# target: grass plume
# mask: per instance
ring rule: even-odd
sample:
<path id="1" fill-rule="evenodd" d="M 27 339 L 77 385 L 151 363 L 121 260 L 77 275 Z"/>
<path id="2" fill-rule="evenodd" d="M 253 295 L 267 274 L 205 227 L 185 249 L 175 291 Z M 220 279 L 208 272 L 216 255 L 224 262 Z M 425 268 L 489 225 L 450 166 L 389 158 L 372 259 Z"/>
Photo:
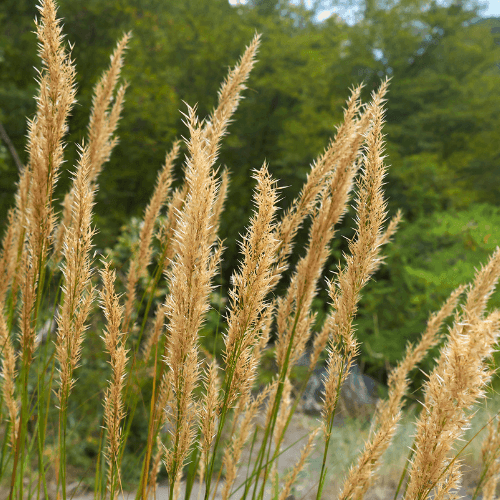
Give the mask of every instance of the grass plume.
<path id="1" fill-rule="evenodd" d="M 60 217 L 54 208 L 54 190 L 62 170 L 68 119 L 76 98 L 75 65 L 65 43 L 54 0 L 41 0 L 36 28 L 42 67 L 38 74 L 37 113 L 28 123 L 28 164 L 21 170 L 14 205 L 7 217 L 0 255 L 1 431 L 0 478 L 7 486 L 10 500 L 49 498 L 51 476 L 55 478 L 57 499 L 69 497 L 70 438 L 79 408 L 74 399 L 82 364 L 97 365 L 85 343 L 95 348 L 96 332 L 101 332 L 110 378 L 95 389 L 103 404 L 92 418 L 103 425 L 96 458 L 95 499 L 120 499 L 127 480 L 124 466 L 134 445 L 135 463 L 142 462 L 135 499 L 146 500 L 156 495 L 158 477 L 166 472 L 170 498 L 191 497 L 198 481 L 198 498 L 233 497 L 262 500 L 271 488 L 277 500 L 289 499 L 314 448 L 320 447 L 321 469 L 313 491 L 317 499 L 331 497 L 324 487 L 331 467 L 329 451 L 341 391 L 360 351 L 354 323 L 364 286 L 385 261 L 381 250 L 394 236 L 403 217 L 400 210 L 390 220 L 383 187 L 387 170 L 383 129 L 389 80 L 384 80 L 366 104 L 362 100 L 363 84 L 353 88 L 334 136 L 313 164 L 299 194 L 284 212 L 279 212 L 280 193 L 267 161 L 252 175 L 254 211 L 240 239 L 241 258 L 231 280 L 220 348 L 208 353 L 201 343 L 224 250 L 218 236 L 229 188 L 229 172 L 218 165 L 220 149 L 244 92 L 261 40 L 257 33 L 220 87 L 217 105 L 205 120 L 198 118 L 196 106 L 188 106 L 183 120 L 188 132 L 183 144 L 176 140 L 159 171 L 126 272 L 116 272 L 110 259 L 93 255 L 92 216 L 99 175 L 114 148 L 127 84 L 118 85 L 130 34 L 124 34 L 112 54 L 110 64 L 95 87 L 88 129 Z M 362 500 L 380 473 L 380 465 L 400 424 L 411 373 L 433 347 L 443 340 L 434 370 L 428 375 L 416 429 L 404 499 L 452 498 L 462 480 L 462 466 L 456 450 L 495 372 L 489 364 L 500 334 L 500 311 L 486 309 L 500 275 L 500 252 L 498 248 L 470 285 L 458 287 L 430 318 L 418 343 L 408 345 L 405 355 L 388 376 L 388 397 L 378 402 L 366 443 L 351 467 L 337 496 L 343 500 Z M 285 450 L 285 437 L 310 375 L 326 355 L 321 421 L 312 428 L 289 473 L 281 474 L 280 457 Z M 347 211 L 351 193 L 355 193 L 355 233 L 334 274 L 325 284 L 331 303 L 326 319 L 319 326 L 315 307 L 337 228 Z M 476 489 L 493 499 L 499 470 L 499 427 L 493 423 L 483 447 L 484 467 Z M 294 369 L 309 347 L 311 352 L 302 389 L 294 381 Z M 277 372 L 258 388 L 256 383 L 269 350 Z M 182 182 L 173 189 L 174 164 L 183 147 L 185 152 Z M 146 421 L 144 436 L 134 435 L 137 420 Z M 446 336 L 439 333 L 450 315 L 455 318 Z M 55 339 L 50 339 L 50 321 L 56 317 Z M 241 467 L 247 450 L 251 456 L 245 473 Z M 43 345 L 42 324 L 47 316 L 49 323 Z M 296 237 L 302 225 L 307 236 L 303 242 Z M 289 280 L 282 294 L 278 286 L 282 279 Z M 141 292 L 142 277 L 149 283 Z M 292 259 L 297 246 L 301 257 Z M 99 292 L 100 310 L 94 303 Z"/>

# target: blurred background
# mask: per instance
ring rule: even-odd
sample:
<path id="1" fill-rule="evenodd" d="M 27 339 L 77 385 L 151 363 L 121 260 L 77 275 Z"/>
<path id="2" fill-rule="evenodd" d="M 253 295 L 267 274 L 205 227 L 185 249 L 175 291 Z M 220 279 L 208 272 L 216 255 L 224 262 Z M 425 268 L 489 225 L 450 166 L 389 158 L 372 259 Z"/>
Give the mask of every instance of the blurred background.
<path id="1" fill-rule="evenodd" d="M 97 252 L 112 251 L 123 271 L 139 229 L 138 223 L 151 194 L 158 171 L 173 140 L 187 134 L 179 111 L 197 103 L 200 116 L 206 116 L 216 103 L 218 86 L 256 32 L 262 33 L 262 45 L 242 103 L 222 147 L 219 164 L 231 170 L 230 190 L 220 234 L 227 248 L 214 302 L 227 295 L 229 281 L 238 259 L 238 240 L 251 213 L 252 171 L 268 160 L 271 172 L 283 187 L 281 205 L 284 209 L 297 194 L 315 157 L 321 153 L 334 133 L 352 86 L 364 81 L 364 102 L 387 75 L 392 77 L 388 96 L 386 134 L 389 170 L 386 187 L 391 217 L 400 207 L 405 218 L 392 244 L 385 248 L 388 260 L 365 290 L 356 324 L 362 352 L 360 363 L 364 371 L 383 384 L 389 367 L 400 358 L 407 342 L 419 338 L 430 312 L 437 310 L 455 287 L 472 279 L 475 267 L 485 262 L 500 240 L 500 2 L 397 0 L 303 1 L 277 0 L 59 0 L 59 15 L 64 18 L 64 32 L 72 45 L 78 73 L 78 102 L 69 123 L 66 169 L 57 187 L 60 201 L 67 188 L 76 157 L 76 145 L 85 136 L 93 88 L 122 32 L 132 30 L 133 37 L 126 55 L 124 78 L 130 83 L 118 132 L 120 142 L 100 177 L 95 216 Z M 34 0 L 1 0 L 0 5 L 0 121 L 6 134 L 0 143 L 0 220 L 4 220 L 14 194 L 19 171 L 5 139 L 7 134 L 22 163 L 25 159 L 26 118 L 34 115 L 37 59 L 33 20 L 37 13 Z M 353 231 L 352 208 L 339 229 L 325 277 L 331 277 Z M 319 326 L 328 307 L 328 296 L 321 291 L 316 302 Z M 182 163 L 179 159 L 176 171 L 177 184 L 181 181 Z M 499 293 L 490 304 L 500 305 Z M 211 319 L 205 333 L 210 335 Z"/>

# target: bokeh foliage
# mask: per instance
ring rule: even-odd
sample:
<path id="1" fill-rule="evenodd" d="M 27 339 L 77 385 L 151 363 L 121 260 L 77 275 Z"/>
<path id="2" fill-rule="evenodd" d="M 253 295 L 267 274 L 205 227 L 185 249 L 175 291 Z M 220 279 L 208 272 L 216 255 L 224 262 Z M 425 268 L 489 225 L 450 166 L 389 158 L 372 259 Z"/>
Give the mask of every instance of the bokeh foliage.
<path id="1" fill-rule="evenodd" d="M 93 87 L 121 33 L 132 30 L 133 37 L 126 55 L 125 77 L 129 84 L 123 116 L 119 129 L 120 142 L 100 178 L 95 223 L 100 231 L 95 242 L 100 250 L 117 246 L 126 253 L 119 229 L 142 212 L 151 193 L 156 174 L 173 139 L 186 133 L 179 110 L 198 102 L 199 115 L 205 116 L 216 102 L 218 85 L 256 30 L 263 35 L 261 51 L 242 104 L 221 150 L 220 163 L 231 170 L 230 193 L 220 230 L 226 246 L 221 285 L 226 288 L 237 257 L 237 241 L 250 214 L 250 173 L 267 159 L 273 176 L 281 180 L 283 208 L 297 193 L 315 156 L 321 152 L 340 121 L 349 86 L 365 81 L 364 99 L 386 74 L 391 77 L 386 126 L 389 173 L 386 186 L 392 214 L 401 206 L 405 221 L 388 251 L 387 263 L 366 290 L 357 322 L 365 368 L 382 381 L 388 364 L 400 358 L 406 342 L 419 336 L 427 318 L 457 285 L 472 278 L 474 270 L 500 241 L 500 214 L 498 206 L 500 175 L 500 48 L 494 34 L 500 20 L 482 18 L 472 1 L 443 2 L 416 0 L 358 0 L 359 17 L 351 26 L 334 15 L 319 23 L 314 10 L 286 0 L 255 0 L 234 7 L 226 0 L 60 0 L 60 10 L 78 68 L 78 104 L 70 121 L 67 167 L 71 170 L 77 153 L 74 144 L 84 138 Z M 37 59 L 33 20 L 36 13 L 33 1 L 3 0 L 0 5 L 0 119 L 24 162 L 26 116 L 33 115 Z M 3 219 L 13 199 L 18 171 L 4 144 L 0 144 L 0 213 Z M 332 251 L 330 271 L 334 271 L 350 232 L 341 226 Z M 68 186 L 69 174 L 65 172 L 58 187 L 60 199 Z M 319 310 L 327 310 L 326 294 L 316 303 Z M 338 2 L 315 2 L 325 7 Z M 181 161 L 175 174 L 181 179 Z"/>

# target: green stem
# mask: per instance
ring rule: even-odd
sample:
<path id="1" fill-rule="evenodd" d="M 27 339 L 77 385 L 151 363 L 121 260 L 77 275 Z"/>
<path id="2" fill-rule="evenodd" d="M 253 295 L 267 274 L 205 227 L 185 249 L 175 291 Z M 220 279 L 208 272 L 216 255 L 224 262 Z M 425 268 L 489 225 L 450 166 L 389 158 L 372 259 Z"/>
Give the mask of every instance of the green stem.
<path id="1" fill-rule="evenodd" d="M 19 493 L 20 491 L 19 499 L 23 498 L 22 492 L 23 484 L 22 478 L 23 474 L 24 460 L 24 454 L 22 450 L 24 447 L 25 433 L 27 424 L 28 410 L 28 373 L 29 369 L 28 354 L 27 352 L 23 352 L 23 362 L 21 371 L 22 389 L 23 387 L 21 398 L 21 408 L 19 420 L 19 426 L 17 430 L 17 436 L 16 445 L 9 497 L 9 500 L 14 500 L 15 485 L 17 477 L 17 470 L 20 460 L 21 462 L 19 476 L 20 476 Z"/>
<path id="2" fill-rule="evenodd" d="M 406 475 L 410 461 L 414 453 L 414 447 L 412 446 L 411 448 L 403 470 L 394 496 L 394 500 L 396 500 L 402 486 L 402 484 L 406 476 Z M 406 492 L 407 484 L 404 492 L 403 496 L 403 498 Z"/>
<path id="3" fill-rule="evenodd" d="M 198 453 L 198 449 L 195 449 L 194 458 L 191 462 L 188 472 L 186 480 L 186 489 L 185 500 L 189 499 L 194 483 L 196 476 L 196 472 L 199 464 L 200 456 Z M 216 355 L 216 349 L 217 341 L 219 334 L 220 323 L 222 302 L 219 300 L 218 309 L 217 323 L 216 327 L 212 352 L 212 355 L 215 359 Z M 205 471 L 209 470 L 210 465 L 209 457 L 207 453 L 207 457 L 205 457 Z M 216 435 L 217 446 L 215 446 L 212 457 L 215 459 L 215 452 L 217 448 L 218 444 L 218 440 Z M 222 277 L 219 273 L 220 279 L 220 287 L 222 287 Z M 206 483 L 206 476 L 205 478 L 205 485 Z"/>
<path id="4" fill-rule="evenodd" d="M 270 426 L 267 426 L 264 437 L 259 454 L 258 462 L 259 462 L 258 470 L 262 470 L 262 466 L 268 439 L 269 445 L 267 450 L 266 463 L 264 467 L 264 476 L 259 496 L 259 498 L 263 498 L 264 490 L 268 477 L 268 465 L 270 462 L 270 457 L 272 445 L 272 437 L 275 427 L 283 393 L 285 380 L 288 372 L 288 367 L 293 345 L 298 323 L 301 315 L 303 296 L 301 296 L 297 306 L 297 310 L 288 344 L 284 362 L 280 372 L 277 391 L 273 403 Z M 252 500 L 254 500 L 258 486 L 258 475 L 252 496 Z"/>
<path id="5" fill-rule="evenodd" d="M 228 368 L 225 375 L 224 382 L 224 397 L 221 409 L 217 431 L 215 438 L 209 467 L 205 476 L 205 500 L 209 499 L 211 483 L 215 464 L 216 452 L 219 445 L 229 409 L 229 399 L 232 389 L 232 384 L 237 362 L 241 354 L 242 345 L 244 334 L 248 330 L 249 317 L 247 317 L 243 326 L 240 331 L 241 332 L 226 365 Z M 248 297 L 252 297 L 252 290 L 250 286 L 247 292 L 246 301 Z M 250 310 L 252 307 L 252 303 L 250 300 Z"/>
<path id="6" fill-rule="evenodd" d="M 199 453 L 199 447 L 195 447 L 192 453 L 190 464 L 189 466 L 188 477 L 193 479 L 190 481 L 186 481 L 185 500 L 189 500 L 192 490 L 194 484 L 194 480 L 198 466 L 200 458 Z M 201 431 L 199 428 L 197 436 L 199 441 L 201 435 Z M 146 500 L 148 499 L 143 499 Z"/>
<path id="7" fill-rule="evenodd" d="M 245 491 L 247 491 L 246 487 L 249 481 L 254 478 L 258 471 L 253 471 L 251 475 L 239 486 L 233 491 L 230 493 L 229 497 L 230 497 L 237 493 L 244 485 L 245 487 Z M 277 456 L 279 457 L 280 456 L 285 453 L 294 446 L 301 441 L 305 439 L 308 435 L 307 433 L 306 435 L 302 436 L 292 443 L 287 447 L 279 452 Z M 271 465 L 272 461 L 266 463 L 266 465 Z M 242 498 L 245 498 L 245 493 L 244 493 Z"/>
<path id="8" fill-rule="evenodd" d="M 343 363 L 339 376 L 334 404 L 331 414 L 328 419 L 327 424 L 327 432 L 325 438 L 325 444 L 320 475 L 320 478 L 316 498 L 316 500 L 320 500 L 321 498 L 322 492 L 326 478 L 327 469 L 326 465 L 327 457 L 329 446 L 331 439 L 331 435 L 338 402 L 340 395 L 341 384 L 345 366 Z"/>
<path id="9" fill-rule="evenodd" d="M 42 481 L 45 499 L 49 497 L 45 472 L 44 457 L 43 451 L 45 446 L 45 439 L 48 422 L 48 417 L 50 405 L 50 397 L 53 379 L 54 367 L 54 361 L 55 351 L 44 367 L 42 361 L 42 369 L 38 368 L 38 372 L 42 374 L 37 377 L 37 390 L 38 398 L 37 402 L 38 408 L 37 420 L 38 440 L 39 477 L 38 492 L 40 489 L 40 480 Z M 59 299 L 62 280 L 61 274 L 56 294 L 52 318 L 55 316 L 56 305 Z M 48 388 L 45 384 L 45 374 L 50 363 L 52 363 Z M 47 360 L 49 342 L 46 342 L 43 354 L 44 360 Z M 46 408 L 44 410 L 44 396 L 46 390 L 47 396 Z M 49 333 L 52 328 L 52 319 L 49 326 Z M 49 281 L 52 281 L 53 273 L 51 273 L 51 277 Z"/>
<path id="10" fill-rule="evenodd" d="M 2 481 L 4 472 L 5 472 L 6 466 L 4 469 L 4 462 L 7 449 L 8 445 L 8 440 L 10 432 L 12 432 L 11 428 L 13 424 L 9 422 L 7 425 L 5 435 L 4 433 L 3 440 L 0 461 L 0 482 Z M 11 454 L 9 454 L 10 458 Z M 7 462 L 8 464 L 8 459 Z"/>
<path id="11" fill-rule="evenodd" d="M 147 446 L 146 455 L 145 455 L 141 472 L 140 485 L 136 495 L 136 500 L 139 500 L 140 497 L 146 500 L 146 490 L 148 482 L 148 475 L 150 460 L 154 437 L 153 434 L 153 428 L 156 421 L 156 393 L 155 395 L 156 388 L 156 384 L 158 373 L 158 353 L 157 355 L 158 347 L 156 344 L 155 353 L 155 360 L 153 384 L 150 411 L 150 416 L 148 424 Z"/>
<path id="12" fill-rule="evenodd" d="M 307 384 L 314 370 L 310 368 L 307 373 L 305 378 L 292 406 L 280 437 L 279 438 L 274 454 L 269 463 L 273 463 L 276 458 L 280 455 L 279 450 L 282 443 L 288 427 L 299 403 L 307 386 Z"/>
<path id="13" fill-rule="evenodd" d="M 59 493 L 59 486 L 61 486 L 63 500 L 66 500 L 66 444 L 67 410 L 68 389 L 65 386 L 64 393 L 61 398 L 59 417 L 59 472 L 57 490 Z"/>
<path id="14" fill-rule="evenodd" d="M 168 247 L 168 244 L 164 250 L 155 271 L 153 286 L 150 287 L 152 278 L 150 276 L 146 290 L 149 290 L 149 296 L 140 331 L 134 350 L 133 358 L 128 371 L 127 383 L 124 396 L 124 402 L 129 400 L 133 374 L 138 358 L 138 352 L 150 309 L 158 283 L 162 273 L 163 265 Z M 129 402 L 129 411 L 127 417 L 125 429 L 123 434 L 122 445 L 117 464 L 121 463 L 126 443 L 128 438 L 139 400 L 138 395 L 134 395 Z M 147 481 L 150 458 L 146 455 L 143 462 L 141 474 L 141 479 L 147 486 Z M 142 295 L 139 307 L 142 304 L 147 293 L 147 291 Z M 160 369 L 160 378 L 158 383 L 161 382 L 162 369 Z M 155 389 L 153 389 L 153 396 L 155 393 Z M 148 441 L 149 439 L 149 430 L 148 432 Z M 138 494 L 141 490 L 139 488 Z"/>

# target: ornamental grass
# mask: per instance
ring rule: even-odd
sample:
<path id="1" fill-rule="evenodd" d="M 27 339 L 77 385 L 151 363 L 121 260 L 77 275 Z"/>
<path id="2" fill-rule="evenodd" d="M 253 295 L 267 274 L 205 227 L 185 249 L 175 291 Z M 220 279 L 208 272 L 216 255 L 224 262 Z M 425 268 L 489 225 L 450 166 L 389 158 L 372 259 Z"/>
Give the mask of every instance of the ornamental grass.
<path id="1" fill-rule="evenodd" d="M 383 459 L 400 423 L 412 372 L 433 346 L 441 345 L 433 371 L 428 375 L 411 450 L 396 494 L 407 500 L 455 498 L 461 486 L 463 438 L 478 405 L 484 398 L 494 372 L 490 362 L 500 334 L 500 310 L 487 311 L 487 302 L 500 277 L 500 249 L 477 271 L 473 282 L 454 291 L 439 310 L 430 316 L 424 333 L 389 375 L 387 398 L 378 402 L 366 442 L 338 491 L 324 489 L 330 471 L 328 454 L 341 391 L 360 351 L 354 322 L 363 288 L 384 261 L 383 249 L 397 230 L 402 214 L 389 218 L 383 186 L 387 171 L 383 130 L 388 80 L 383 81 L 368 103 L 361 102 L 362 85 L 353 88 L 335 135 L 313 163 L 299 195 L 286 210 L 280 210 L 280 191 L 270 165 L 256 166 L 252 180 L 254 211 L 240 240 L 240 260 L 231 280 L 221 352 L 209 353 L 199 344 L 225 248 L 217 235 L 231 177 L 218 166 L 218 154 L 255 62 L 261 38 L 257 33 L 220 87 L 217 106 L 207 118 L 199 119 L 195 105 L 184 108 L 185 140 L 169 146 L 141 224 L 139 239 L 125 274 L 117 275 L 112 259 L 94 254 L 92 220 L 99 175 L 117 143 L 117 133 L 127 88 L 119 79 L 130 34 L 119 40 L 108 67 L 95 87 L 87 137 L 79 146 L 79 161 L 72 168 L 72 184 L 61 205 L 53 196 L 62 169 L 68 118 L 76 101 L 75 64 L 66 46 L 54 0 L 41 0 L 36 25 L 40 60 L 36 115 L 28 122 L 27 163 L 20 175 L 15 202 L 5 222 L 0 259 L 0 294 L 1 380 L 0 431 L 3 441 L 0 462 L 0 477 L 10 499 L 68 498 L 68 446 L 73 392 L 79 380 L 84 345 L 92 338 L 108 356 L 109 381 L 102 391 L 101 439 L 95 468 L 94 495 L 95 499 L 121 498 L 124 491 L 123 460 L 134 416 L 140 411 L 148 423 L 135 499 L 154 498 L 160 472 L 166 471 L 170 500 L 191 496 L 196 482 L 200 497 L 263 499 L 270 485 L 273 497 L 287 500 L 314 447 L 321 447 L 322 463 L 313 497 L 361 500 L 377 479 Z M 277 467 L 286 433 L 310 377 L 320 360 L 326 360 L 321 417 L 305 442 L 293 469 L 281 476 Z M 335 272 L 325 284 L 330 300 L 328 315 L 318 330 L 313 305 L 337 229 L 351 202 L 356 214 L 354 234 Z M 475 492 L 493 500 L 500 467 L 500 425 L 491 421 L 483 447 L 484 467 Z M 272 345 L 277 372 L 263 388 L 256 385 L 264 354 Z M 308 353 L 307 374 L 298 388 L 291 383 L 292 368 Z M 183 184 L 173 190 L 173 171 L 183 149 Z M 150 390 L 146 395 L 137 390 L 139 377 L 148 376 Z M 54 319 L 54 333 L 42 332 L 47 314 Z M 307 223 L 308 235 L 299 249 L 298 230 Z M 250 464 L 242 464 L 243 451 L 252 449 Z M 445 319 L 454 316 L 447 335 L 443 333 Z M 292 267 L 290 259 L 294 251 L 302 255 Z M 283 280 L 287 283 L 284 294 L 276 293 Z M 146 278 L 148 284 L 142 292 L 138 283 Z"/>

